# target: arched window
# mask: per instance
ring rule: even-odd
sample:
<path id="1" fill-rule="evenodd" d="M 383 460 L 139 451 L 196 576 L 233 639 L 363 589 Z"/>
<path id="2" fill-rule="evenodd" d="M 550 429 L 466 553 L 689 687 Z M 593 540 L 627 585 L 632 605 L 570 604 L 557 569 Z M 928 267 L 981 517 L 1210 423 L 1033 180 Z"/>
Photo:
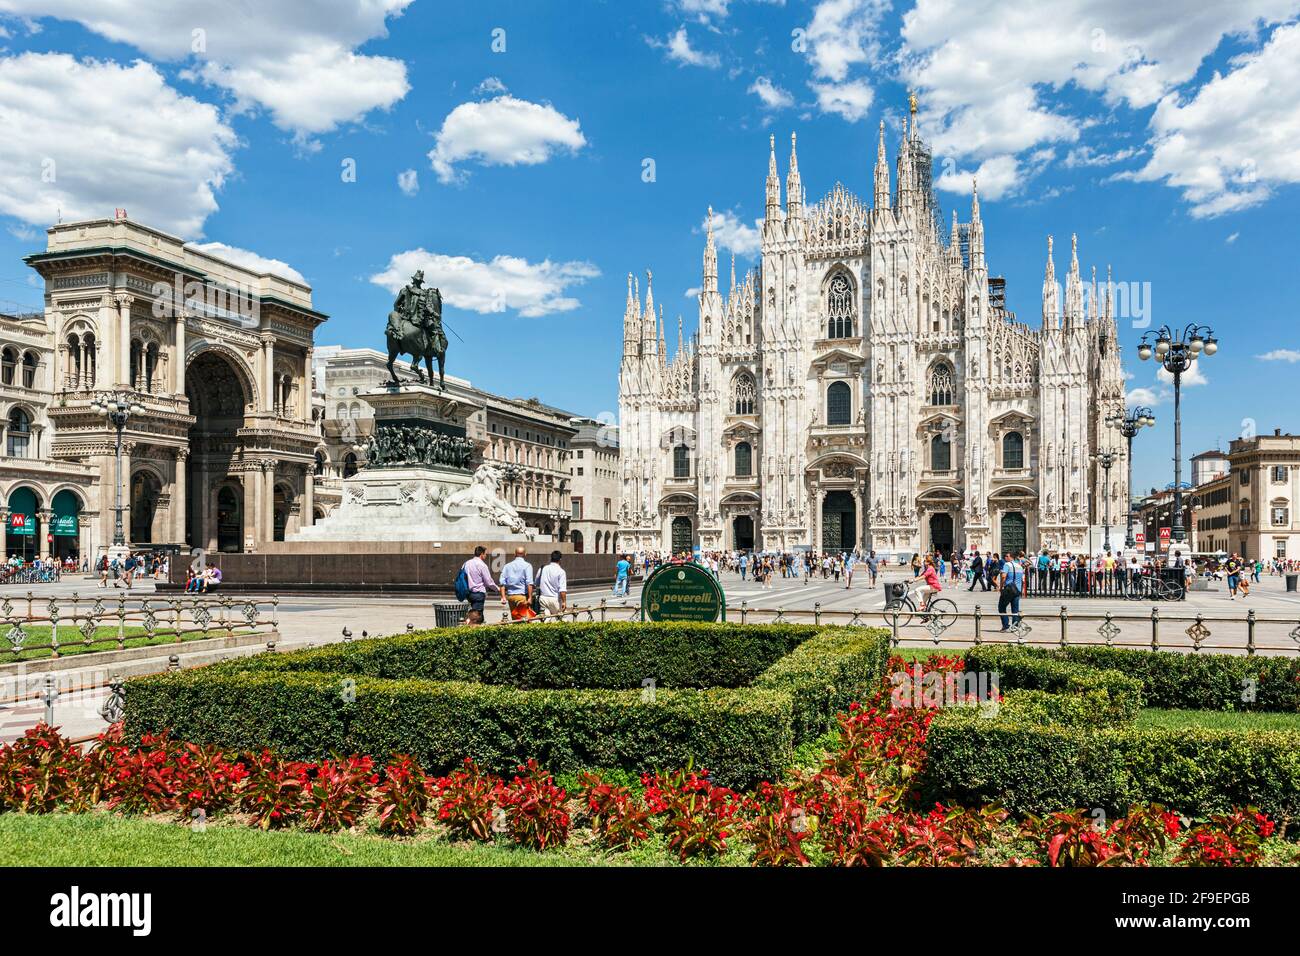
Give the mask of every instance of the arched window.
<path id="1" fill-rule="evenodd" d="M 82 367 L 83 375 L 81 383 L 82 388 L 93 388 L 96 383 L 96 364 L 97 360 L 96 341 L 93 333 L 87 332 L 82 339 L 83 356 Z"/>
<path id="2" fill-rule="evenodd" d="M 851 423 L 851 390 L 848 384 L 843 382 L 835 382 L 830 385 L 827 391 L 827 424 L 832 425 L 847 425 Z"/>
<path id="3" fill-rule="evenodd" d="M 952 368 L 946 363 L 941 362 L 932 369 L 929 392 L 931 405 L 940 406 L 954 405 L 954 389 Z"/>
<path id="4" fill-rule="evenodd" d="M 8 457 L 25 458 L 29 457 L 31 430 L 31 419 L 22 408 L 14 408 L 10 413 L 8 419 L 7 450 Z"/>
<path id="5" fill-rule="evenodd" d="M 855 333 L 856 318 L 853 285 L 846 274 L 839 273 L 832 278 L 829 286 L 827 300 L 827 338 L 852 338 Z"/>
<path id="6" fill-rule="evenodd" d="M 344 458 L 343 477 L 347 478 L 356 474 L 358 470 L 357 465 L 357 459 L 356 455 L 352 453 L 348 453 Z"/>
<path id="7" fill-rule="evenodd" d="M 336 413 L 336 417 L 340 420 L 345 420 L 349 419 L 348 405 L 341 403 L 337 406 Z"/>
<path id="8" fill-rule="evenodd" d="M 143 382 L 140 390 L 151 393 L 154 391 L 159 353 L 158 343 L 150 342 L 145 348 L 144 355 Z"/>
<path id="9" fill-rule="evenodd" d="M 673 474 L 675 478 L 690 478 L 690 459 L 689 448 L 684 444 L 679 444 L 673 448 Z"/>
<path id="10" fill-rule="evenodd" d="M 1020 432 L 1013 431 L 1005 434 L 1002 441 L 1002 459 L 1003 467 L 1007 469 L 1019 469 L 1024 467 L 1024 439 Z"/>
<path id="11" fill-rule="evenodd" d="M 10 386 L 15 384 L 15 375 L 18 358 L 16 349 L 6 346 L 0 354 L 0 383 Z"/>
<path id="12" fill-rule="evenodd" d="M 733 380 L 733 412 L 737 415 L 753 415 L 755 410 L 756 387 L 753 377 L 747 372 L 739 372 Z"/>
<path id="13" fill-rule="evenodd" d="M 746 442 L 740 442 L 735 449 L 735 476 L 746 478 L 751 477 L 752 473 L 752 448 L 750 444 Z"/>
<path id="14" fill-rule="evenodd" d="M 79 335 L 72 333 L 67 340 L 67 361 L 65 371 L 64 387 L 70 387 L 75 388 L 80 384 L 82 364 L 82 348 Z"/>
<path id="15" fill-rule="evenodd" d="M 23 355 L 22 366 L 22 381 L 23 387 L 30 389 L 35 387 L 35 382 L 37 367 L 39 362 L 38 357 L 35 352 L 29 351 Z"/>
<path id="16" fill-rule="evenodd" d="M 946 433 L 941 432 L 932 436 L 930 443 L 931 457 L 931 470 L 936 471 L 947 471 L 951 469 L 951 441 Z"/>

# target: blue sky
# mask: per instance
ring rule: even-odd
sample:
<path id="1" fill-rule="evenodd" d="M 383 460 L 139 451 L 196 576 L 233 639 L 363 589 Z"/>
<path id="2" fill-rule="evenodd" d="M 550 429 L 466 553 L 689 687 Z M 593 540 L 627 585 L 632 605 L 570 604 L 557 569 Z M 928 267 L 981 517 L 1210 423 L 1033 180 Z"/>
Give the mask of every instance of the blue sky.
<path id="1" fill-rule="evenodd" d="M 970 174 L 978 172 L 990 271 L 1007 277 L 1010 308 L 1037 324 L 1047 234 L 1054 233 L 1063 274 L 1071 232 L 1078 232 L 1081 262 L 1136 288 L 1154 324 L 1213 324 L 1223 346 L 1183 395 L 1187 453 L 1226 443 L 1245 428 L 1300 430 L 1295 392 L 1300 346 L 1296 324 L 1300 138 L 1300 0 L 1247 0 L 1217 4 L 1060 0 L 1033 3 L 715 0 L 434 3 L 429 0 L 283 0 L 274 4 L 188 0 L 0 0 L 0 308 L 39 306 L 40 294 L 20 257 L 43 246 L 42 229 L 55 219 L 111 215 L 114 208 L 198 242 L 218 242 L 294 269 L 313 285 L 315 305 L 332 316 L 318 342 L 378 346 L 394 284 L 419 264 L 444 291 L 451 342 L 449 370 L 495 392 L 531 396 L 589 415 L 615 411 L 626 273 L 653 270 L 656 301 L 693 329 L 706 207 L 718 209 L 723 282 L 730 250 L 742 271 L 755 263 L 754 220 L 762 213 L 769 133 L 776 134 L 783 178 L 791 130 L 799 134 L 799 165 L 810 203 L 839 182 L 869 198 L 878 122 L 887 121 L 891 164 L 909 87 L 918 89 L 923 133 L 934 145 L 940 204 L 968 219 Z M 1120 321 L 1135 397 L 1154 401 L 1159 425 L 1139 438 L 1135 467 L 1138 485 L 1169 481 L 1172 439 L 1170 390 L 1132 352 L 1142 330 Z"/>

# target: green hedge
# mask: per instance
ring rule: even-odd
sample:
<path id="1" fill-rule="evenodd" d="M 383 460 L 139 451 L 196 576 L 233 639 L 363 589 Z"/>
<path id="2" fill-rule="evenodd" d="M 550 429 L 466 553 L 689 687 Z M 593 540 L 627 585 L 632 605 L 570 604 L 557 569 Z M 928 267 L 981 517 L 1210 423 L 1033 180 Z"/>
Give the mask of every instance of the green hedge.
<path id="1" fill-rule="evenodd" d="M 242 749 L 269 747 L 301 759 L 316 759 L 335 753 L 411 753 L 430 771 L 446 770 L 469 756 L 500 773 L 533 756 L 555 773 L 596 766 L 646 770 L 708 767 L 720 782 L 737 787 L 776 777 L 790 764 L 794 745 L 823 732 L 850 701 L 870 695 L 884 679 L 890 635 L 883 629 L 718 625 L 582 625 L 562 628 L 542 624 L 478 629 L 460 628 L 229 662 L 204 668 L 131 680 L 126 688 L 126 734 L 135 741 L 144 733 L 168 730 L 176 737 Z M 709 674 L 734 680 L 754 671 L 763 665 L 747 687 L 689 687 Z M 608 686 L 555 688 L 558 681 L 599 682 L 601 662 L 607 662 Z M 451 678 L 466 672 L 496 679 L 515 676 L 523 687 Z M 642 677 L 656 677 L 653 699 L 643 697 Z"/>
<path id="2" fill-rule="evenodd" d="M 1106 722 L 1132 722 L 1143 705 L 1143 686 L 1141 680 L 1114 669 L 1104 669 L 1019 647 L 982 645 L 967 650 L 965 663 L 968 671 L 998 672 L 1000 690 L 1035 690 L 1058 694 L 1088 694 L 1095 705 L 1104 699 L 1092 692 L 1103 691 L 1109 709 L 1102 715 Z"/>
<path id="3" fill-rule="evenodd" d="M 790 694 L 793 704 L 794 736 L 800 742 L 818 736 L 836 725 L 836 715 L 847 710 L 852 702 L 865 700 L 878 688 L 886 673 L 890 654 L 889 632 L 884 630 L 842 627 L 827 629 L 772 665 L 750 685 L 755 688 L 784 691 Z"/>
<path id="4" fill-rule="evenodd" d="M 1097 667 L 1115 669 L 1142 680 L 1145 706 L 1178 709 L 1283 711 L 1300 713 L 1300 658 L 1191 653 L 1081 646 L 1049 651 L 1039 650 L 1034 652 Z M 1253 691 L 1254 701 L 1241 699 L 1245 690 Z"/>
<path id="5" fill-rule="evenodd" d="M 605 623 L 563 623 L 536 626 L 505 625 L 438 629 L 398 636 L 357 641 L 282 655 L 260 655 L 238 669 L 322 671 L 396 679 L 457 680 L 532 689 L 601 688 L 641 688 L 643 679 L 654 678 L 660 687 L 691 688 L 745 686 L 802 643 L 825 629 L 811 625 L 765 625 L 613 622 Z"/>
<path id="6" fill-rule="evenodd" d="M 1101 688 L 1075 693 L 1061 693 L 1028 689 L 1010 690 L 1004 693 L 1002 702 L 996 713 L 998 717 L 1027 723 L 1087 727 L 1132 724 L 1132 718 L 1123 707 L 1117 707 L 1107 691 Z"/>
<path id="7" fill-rule="evenodd" d="M 929 757 L 919 785 L 923 800 L 975 804 L 995 802 L 1017 813 L 1101 807 L 1114 814 L 1134 803 L 1156 801 L 1193 816 L 1225 811 L 1234 806 L 1252 805 L 1277 817 L 1294 816 L 1300 808 L 1300 734 L 1262 731 L 1160 730 L 1114 727 L 1094 728 L 1042 725 L 1007 718 L 983 719 L 976 713 L 953 710 L 938 715 L 931 725 L 927 741 Z"/>

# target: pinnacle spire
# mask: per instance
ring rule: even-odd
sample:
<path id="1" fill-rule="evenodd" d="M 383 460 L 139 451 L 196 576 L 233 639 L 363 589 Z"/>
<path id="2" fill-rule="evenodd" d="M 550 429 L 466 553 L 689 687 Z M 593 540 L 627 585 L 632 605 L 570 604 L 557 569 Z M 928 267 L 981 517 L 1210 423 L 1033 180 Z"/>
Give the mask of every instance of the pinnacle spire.
<path id="1" fill-rule="evenodd" d="M 1048 330 L 1056 330 L 1059 326 L 1059 297 L 1056 279 L 1053 255 L 1054 239 L 1049 234 L 1047 244 L 1048 249 L 1042 298 L 1042 311 L 1043 329 Z"/>
<path id="2" fill-rule="evenodd" d="M 713 212 L 711 204 L 708 208 L 706 224 L 706 244 L 703 256 L 703 275 L 702 292 L 706 294 L 717 291 L 717 257 L 712 226 Z"/>
<path id="3" fill-rule="evenodd" d="M 792 218 L 800 215 L 803 202 L 801 180 L 798 168 L 796 142 L 796 133 L 791 132 L 791 141 L 790 168 L 787 178 L 786 188 L 787 192 L 787 214 Z"/>
<path id="4" fill-rule="evenodd" d="M 883 118 L 880 122 L 878 147 L 875 172 L 874 205 L 876 209 L 884 209 L 890 206 L 890 186 L 885 143 L 885 124 Z"/>
<path id="5" fill-rule="evenodd" d="M 731 254 L 730 277 L 730 284 L 729 293 L 733 295 L 736 287 L 735 258 L 734 250 Z"/>
<path id="6" fill-rule="evenodd" d="M 780 183 L 775 152 L 775 136 L 770 134 L 769 141 L 770 148 L 768 173 L 766 183 L 766 197 L 767 215 L 769 219 L 777 218 L 780 214 Z"/>

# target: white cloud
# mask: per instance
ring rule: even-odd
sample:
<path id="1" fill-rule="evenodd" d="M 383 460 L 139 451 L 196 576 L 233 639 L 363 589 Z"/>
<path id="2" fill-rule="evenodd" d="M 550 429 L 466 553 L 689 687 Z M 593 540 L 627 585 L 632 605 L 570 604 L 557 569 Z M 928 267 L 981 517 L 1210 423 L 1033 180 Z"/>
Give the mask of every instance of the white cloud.
<path id="1" fill-rule="evenodd" d="M 1110 165 L 1127 160 L 1137 155 L 1139 151 L 1136 147 L 1122 148 L 1109 153 L 1098 151 L 1087 145 L 1071 148 L 1063 161 L 1063 165 L 1067 168 L 1092 167 Z"/>
<path id="2" fill-rule="evenodd" d="M 371 39 L 387 36 L 387 19 L 399 16 L 413 0 L 281 0 L 253 3 L 242 0 L 0 0 L 0 13 L 75 21 L 107 39 L 131 45 L 153 59 L 186 64 L 194 77 L 232 93 L 238 109 L 265 108 L 275 124 L 304 142 L 343 123 L 359 120 L 372 110 L 389 108 L 409 91 L 405 65 L 399 59 L 354 53 L 355 49 Z"/>
<path id="3" fill-rule="evenodd" d="M 760 76 L 750 85 L 747 91 L 758 96 L 765 108 L 772 110 L 778 110 L 788 108 L 794 104 L 794 98 L 789 92 L 773 83 L 768 77 Z"/>
<path id="4" fill-rule="evenodd" d="M 668 59 L 675 61 L 681 65 L 697 66 L 712 69 L 718 68 L 722 62 L 716 53 L 705 53 L 692 48 L 685 26 L 681 25 L 675 33 L 662 40 L 646 36 L 645 41 L 653 48 L 664 50 Z"/>
<path id="5" fill-rule="evenodd" d="M 507 93 L 508 89 L 500 79 L 494 76 L 489 76 L 477 85 L 473 92 L 478 95 L 497 95 Z"/>
<path id="6" fill-rule="evenodd" d="M 818 107 L 822 112 L 838 115 L 850 122 L 855 122 L 867 116 L 874 98 L 873 89 L 864 81 L 850 81 L 842 83 L 811 83 L 810 86 L 816 95 Z"/>
<path id="7" fill-rule="evenodd" d="M 973 178 L 977 180 L 981 197 L 996 200 L 1019 193 L 1022 183 L 1021 166 L 1014 156 L 1000 155 L 986 159 L 973 171 L 965 171 L 954 168 L 949 172 L 944 172 L 935 181 L 935 188 L 960 195 L 970 195 Z"/>
<path id="8" fill-rule="evenodd" d="M 1182 0 L 1152 0 L 1138 5 L 1128 0 L 1049 0 L 1016 6 L 997 0 L 920 0 L 904 17 L 899 58 L 903 80 L 920 90 L 922 131 L 932 142 L 936 156 L 975 157 L 1014 156 L 1045 144 L 1076 143 L 1086 122 L 1062 105 L 1060 95 L 1068 86 L 1097 95 L 1108 107 L 1122 103 L 1135 108 L 1150 106 L 1193 78 L 1203 61 L 1228 36 L 1252 36 L 1260 22 L 1277 23 L 1295 14 L 1297 0 L 1247 0 L 1189 8 Z M 1168 164 L 1149 163 L 1149 178 L 1171 177 L 1194 161 L 1195 147 Z M 1228 206 L 1259 200 L 1244 190 L 1232 197 L 1210 195 L 1206 200 Z M 1094 154 L 1079 147 L 1069 153 L 1077 164 L 1095 156 L 1118 157 L 1123 151 Z M 1178 117 L 1162 103 L 1165 124 L 1175 126 L 1193 117 Z M 1239 109 L 1243 125 L 1257 119 L 1248 107 Z M 1277 94 L 1278 112 L 1297 97 Z M 1267 135 L 1267 124 L 1259 123 L 1260 135 Z"/>
<path id="9" fill-rule="evenodd" d="M 756 256 L 761 251 L 761 234 L 758 227 L 761 220 L 755 220 L 755 225 L 748 225 L 733 212 L 721 211 L 713 211 L 712 227 L 716 246 L 746 257 Z M 701 223 L 698 231 L 704 231 L 708 224 L 707 216 Z"/>
<path id="10" fill-rule="evenodd" d="M 1146 166 L 1130 176 L 1137 181 L 1161 180 L 1182 191 L 1194 217 L 1208 218 L 1248 208 L 1266 200 L 1278 185 L 1300 183 L 1300 23 L 1277 28 L 1262 49 L 1233 58 L 1229 73 L 1217 74 L 1185 102 L 1174 92 L 1161 100 L 1151 120 L 1155 148 Z"/>
<path id="11" fill-rule="evenodd" d="M 0 59 L 0 116 L 4 117 L 4 135 L 0 137 L 0 212 L 39 226 L 51 225 L 61 213 L 64 221 L 111 216 L 113 208 L 124 207 L 137 220 L 183 236 L 201 236 L 205 219 L 217 209 L 216 194 L 233 168 L 231 156 L 238 139 L 213 107 L 177 93 L 153 66 L 141 61 L 129 66 L 91 60 L 79 61 L 67 54 L 27 53 Z"/>
<path id="12" fill-rule="evenodd" d="M 1282 361 L 1290 363 L 1300 362 L 1300 350 L 1292 349 L 1277 349 L 1256 356 L 1258 359 L 1266 361 Z"/>
<path id="13" fill-rule="evenodd" d="M 412 169 L 407 169 L 398 174 L 397 181 L 400 189 L 406 196 L 413 196 L 417 194 L 419 190 L 418 174 L 416 170 Z"/>
<path id="14" fill-rule="evenodd" d="M 307 281 L 300 272 L 281 260 L 263 257 L 251 251 L 219 242 L 188 243 L 187 247 L 226 261 L 256 273 L 269 273 L 307 285 Z"/>
<path id="15" fill-rule="evenodd" d="M 1240 235 L 1240 232 L 1232 232 L 1225 240 L 1225 244 L 1232 244 L 1236 242 Z"/>
<path id="16" fill-rule="evenodd" d="M 427 154 L 433 169 L 442 183 L 462 180 L 466 174 L 455 165 L 470 160 L 483 165 L 535 165 L 547 161 L 555 151 L 566 149 L 574 153 L 586 144 L 578 120 L 568 118 L 548 104 L 538 104 L 504 95 L 486 101 L 461 103 L 447 116 L 435 138 L 436 146 Z"/>
<path id="17" fill-rule="evenodd" d="M 1140 387 L 1129 390 L 1126 395 L 1126 403 L 1131 406 L 1155 406 L 1160 404 L 1168 397 L 1168 393 L 1164 390 L 1157 391 L 1147 387 Z"/>
<path id="18" fill-rule="evenodd" d="M 691 287 L 686 290 L 685 294 L 685 298 L 690 299 L 697 299 L 702 291 L 700 287 Z"/>
<path id="19" fill-rule="evenodd" d="M 599 276 L 599 269 L 592 263 L 583 261 L 531 263 L 523 258 L 499 255 L 486 262 L 463 256 L 450 256 L 418 248 L 393 255 L 386 269 L 369 280 L 395 294 L 417 269 L 424 269 L 426 285 L 439 287 L 446 303 L 455 307 L 485 314 L 515 310 L 523 317 L 535 317 L 578 309 L 581 303 L 567 293 L 570 287 Z"/>
<path id="20" fill-rule="evenodd" d="M 1208 379 L 1204 376 L 1198 361 L 1193 361 L 1187 369 L 1180 374 L 1181 384 L 1187 387 L 1204 385 L 1208 384 Z M 1173 375 L 1162 366 L 1157 369 L 1157 379 L 1168 386 L 1173 384 Z"/>
<path id="21" fill-rule="evenodd" d="M 889 0 L 822 0 L 814 8 L 812 17 L 803 34 L 804 51 L 815 76 L 809 85 L 816 94 L 818 107 L 822 112 L 838 115 L 852 122 L 864 118 L 873 98 L 872 86 L 865 78 L 852 76 L 859 69 L 877 65 L 881 57 L 880 22 L 890 6 Z"/>

